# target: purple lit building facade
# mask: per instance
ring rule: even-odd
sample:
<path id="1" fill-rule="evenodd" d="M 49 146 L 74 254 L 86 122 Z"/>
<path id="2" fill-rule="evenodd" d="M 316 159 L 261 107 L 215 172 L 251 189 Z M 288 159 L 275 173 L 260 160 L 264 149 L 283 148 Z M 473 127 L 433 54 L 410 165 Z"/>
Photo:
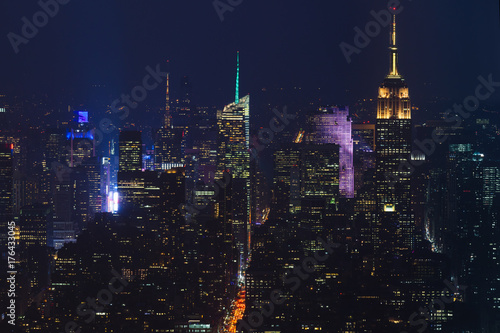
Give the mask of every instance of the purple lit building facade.
<path id="1" fill-rule="evenodd" d="M 349 198 L 354 198 L 354 179 L 353 156 L 352 122 L 349 116 L 349 109 L 347 106 L 343 109 L 333 107 L 319 108 L 317 113 L 309 117 L 309 122 L 311 126 L 311 132 L 308 141 L 312 143 L 327 144 L 338 144 L 340 147 L 340 177 L 339 190 L 342 197 Z"/>

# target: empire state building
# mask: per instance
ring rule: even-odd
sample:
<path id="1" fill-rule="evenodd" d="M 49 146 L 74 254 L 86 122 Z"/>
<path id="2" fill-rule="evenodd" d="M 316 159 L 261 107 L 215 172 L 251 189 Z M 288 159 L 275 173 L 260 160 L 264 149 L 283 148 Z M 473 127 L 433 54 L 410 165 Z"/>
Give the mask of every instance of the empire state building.
<path id="1" fill-rule="evenodd" d="M 399 256 L 405 252 L 414 248 L 415 244 L 415 225 L 411 205 L 410 171 L 406 166 L 410 160 L 412 144 L 411 139 L 412 124 L 411 119 L 411 107 L 408 87 L 398 68 L 398 49 L 396 45 L 396 18 L 394 15 L 392 27 L 390 46 L 390 70 L 379 89 L 376 128 L 376 142 L 377 210 L 374 234 L 374 240 L 375 248 L 380 255 Z"/>

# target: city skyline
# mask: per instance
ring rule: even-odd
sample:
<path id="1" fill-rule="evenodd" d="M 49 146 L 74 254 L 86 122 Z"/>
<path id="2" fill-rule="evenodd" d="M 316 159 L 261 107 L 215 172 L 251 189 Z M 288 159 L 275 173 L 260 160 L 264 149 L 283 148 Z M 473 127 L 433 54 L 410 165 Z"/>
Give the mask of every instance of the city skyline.
<path id="1" fill-rule="evenodd" d="M 1 332 L 52 333 L 118 332 L 167 333 L 293 333 L 316 331 L 331 333 L 499 333 L 500 327 L 500 101 L 499 43 L 498 6 L 490 2 L 482 6 L 444 1 L 431 8 L 426 4 L 409 1 L 342 3 L 308 3 L 280 0 L 267 5 L 236 0 L 211 0 L 201 4 L 125 1 L 104 3 L 41 0 L 29 5 L 5 4 L 11 15 L 5 19 L 9 47 L 0 71 L 0 325 Z M 476 18 L 471 25 L 462 18 Z M 28 13 L 14 19 L 20 10 Z"/>

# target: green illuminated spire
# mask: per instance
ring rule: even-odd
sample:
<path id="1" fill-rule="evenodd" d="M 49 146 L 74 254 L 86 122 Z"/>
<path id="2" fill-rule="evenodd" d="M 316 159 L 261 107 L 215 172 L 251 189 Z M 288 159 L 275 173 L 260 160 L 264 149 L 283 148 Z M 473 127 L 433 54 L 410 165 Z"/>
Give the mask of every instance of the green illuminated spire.
<path id="1" fill-rule="evenodd" d="M 240 68 L 239 63 L 239 51 L 237 51 L 237 68 L 236 85 L 235 102 L 235 104 L 238 104 L 239 102 L 239 72 Z"/>

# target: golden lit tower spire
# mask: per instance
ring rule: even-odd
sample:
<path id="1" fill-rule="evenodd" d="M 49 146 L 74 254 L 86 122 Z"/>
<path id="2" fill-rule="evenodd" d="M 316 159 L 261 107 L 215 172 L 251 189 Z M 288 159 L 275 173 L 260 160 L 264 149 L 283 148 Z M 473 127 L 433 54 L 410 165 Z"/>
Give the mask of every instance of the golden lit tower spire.
<path id="1" fill-rule="evenodd" d="M 390 72 L 388 76 L 389 77 L 398 77 L 399 79 L 400 75 L 398 69 L 398 51 L 396 43 L 396 15 L 393 15 L 393 19 L 391 35 L 391 43 L 390 48 L 391 52 L 390 56 L 391 56 L 390 64 L 391 64 L 390 68 Z"/>
<path id="2" fill-rule="evenodd" d="M 391 33 L 390 50 L 390 72 L 386 77 L 383 84 L 379 87 L 379 93 L 377 113 L 377 119 L 389 119 L 394 117 L 400 119 L 411 119 L 411 108 L 408 88 L 403 77 L 399 72 L 398 65 L 398 49 L 396 45 L 396 18 L 394 14 Z"/>

